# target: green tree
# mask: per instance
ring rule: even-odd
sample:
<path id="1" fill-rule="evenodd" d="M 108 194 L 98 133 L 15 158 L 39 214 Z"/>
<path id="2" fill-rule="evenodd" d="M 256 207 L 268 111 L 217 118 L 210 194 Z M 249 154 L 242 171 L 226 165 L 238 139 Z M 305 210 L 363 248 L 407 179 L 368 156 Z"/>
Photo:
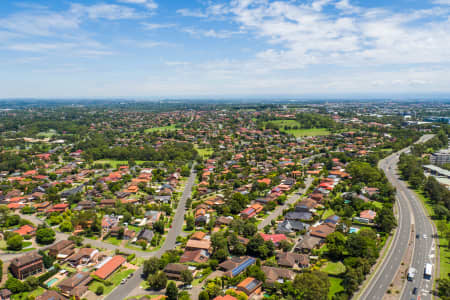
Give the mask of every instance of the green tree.
<path id="1" fill-rule="evenodd" d="M 7 247 L 9 250 L 18 251 L 22 249 L 22 247 L 23 237 L 18 234 L 13 234 L 15 235 L 10 236 L 7 241 Z"/>
<path id="2" fill-rule="evenodd" d="M 213 282 L 210 282 L 206 285 L 205 290 L 208 294 L 209 295 L 209 299 L 213 299 L 217 296 L 220 295 L 222 289 L 221 288 L 221 287 Z"/>
<path id="3" fill-rule="evenodd" d="M 160 268 L 161 264 L 160 259 L 159 259 L 156 257 L 152 257 L 145 261 L 144 260 L 143 270 L 143 274 L 147 277 L 148 275 L 157 273 L 157 272 Z"/>
<path id="4" fill-rule="evenodd" d="M 207 291 L 202 291 L 199 295 L 199 300 L 208 300 L 210 299 L 209 295 Z"/>
<path id="5" fill-rule="evenodd" d="M 160 271 L 155 274 L 153 274 L 149 275 L 148 280 L 149 285 L 151 289 L 156 290 L 161 290 L 165 288 L 167 284 L 167 277 L 163 271 Z"/>
<path id="6" fill-rule="evenodd" d="M 39 287 L 39 279 L 33 276 L 30 276 L 25 279 L 24 284 L 26 288 L 28 291 L 32 291 Z"/>
<path id="7" fill-rule="evenodd" d="M 158 233 L 163 234 L 164 234 L 164 221 L 160 220 L 161 221 L 154 222 L 153 225 L 153 230 Z"/>
<path id="8" fill-rule="evenodd" d="M 330 286 L 330 282 L 326 273 L 321 272 L 317 271 L 314 271 L 310 273 L 303 273 L 296 276 L 293 282 L 293 286 L 295 290 L 295 296 L 305 300 L 328 300 L 328 293 Z"/>
<path id="9" fill-rule="evenodd" d="M 333 259 L 337 260 L 341 258 L 342 258 L 343 254 L 345 250 L 346 242 L 345 236 L 341 233 L 337 231 L 327 236 L 326 241 L 328 251 L 328 255 Z"/>
<path id="10" fill-rule="evenodd" d="M 191 284 L 193 280 L 193 276 L 191 272 L 192 271 L 187 270 L 183 270 L 180 275 L 181 275 L 181 280 L 186 284 Z"/>
<path id="11" fill-rule="evenodd" d="M 41 228 L 36 231 L 36 241 L 40 244 L 48 245 L 49 244 L 53 243 L 55 240 L 55 232 L 50 228 Z"/>
<path id="12" fill-rule="evenodd" d="M 27 291 L 27 288 L 24 283 L 23 283 L 19 280 L 11 276 L 8 279 L 6 282 L 4 287 L 11 291 L 14 294 L 16 294 Z"/>
<path id="13" fill-rule="evenodd" d="M 441 299 L 446 300 L 450 300 L 450 279 L 448 276 L 447 278 L 443 278 L 439 279 L 438 286 L 438 294 Z"/>
<path id="14" fill-rule="evenodd" d="M 178 296 L 178 289 L 176 286 L 175 282 L 171 281 L 170 281 L 167 286 L 165 294 L 167 296 L 167 300 L 177 300 Z"/>
<path id="15" fill-rule="evenodd" d="M 193 216 L 191 215 L 190 215 L 186 217 L 186 230 L 188 230 L 189 231 L 194 229 L 195 227 L 195 220 Z"/>
<path id="16" fill-rule="evenodd" d="M 71 232 L 73 231 L 73 227 L 72 223 L 68 221 L 64 221 L 64 222 L 60 224 L 59 229 L 63 232 Z"/>

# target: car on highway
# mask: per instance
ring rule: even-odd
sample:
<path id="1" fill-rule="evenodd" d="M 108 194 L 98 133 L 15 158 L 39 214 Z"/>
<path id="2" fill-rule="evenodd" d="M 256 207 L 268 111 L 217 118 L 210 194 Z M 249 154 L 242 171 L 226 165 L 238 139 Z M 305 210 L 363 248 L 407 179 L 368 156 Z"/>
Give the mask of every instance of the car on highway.
<path id="1" fill-rule="evenodd" d="M 418 234 L 416 234 L 416 239 L 419 239 L 420 237 L 420 235 Z"/>
<path id="2" fill-rule="evenodd" d="M 417 287 L 414 287 L 413 292 L 412 290 L 412 294 L 416 295 L 417 293 Z"/>

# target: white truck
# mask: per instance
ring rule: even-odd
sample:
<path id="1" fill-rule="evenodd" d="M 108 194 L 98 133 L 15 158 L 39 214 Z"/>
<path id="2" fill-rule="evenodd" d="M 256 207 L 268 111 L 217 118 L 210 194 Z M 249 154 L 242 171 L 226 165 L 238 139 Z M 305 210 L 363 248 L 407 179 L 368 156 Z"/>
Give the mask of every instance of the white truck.
<path id="1" fill-rule="evenodd" d="M 415 268 L 411 267 L 410 267 L 408 271 L 407 277 L 408 281 L 413 281 L 414 278 L 417 273 L 417 270 Z"/>
<path id="2" fill-rule="evenodd" d="M 432 264 L 428 263 L 425 264 L 424 273 L 424 278 L 427 279 L 431 279 L 432 275 Z"/>

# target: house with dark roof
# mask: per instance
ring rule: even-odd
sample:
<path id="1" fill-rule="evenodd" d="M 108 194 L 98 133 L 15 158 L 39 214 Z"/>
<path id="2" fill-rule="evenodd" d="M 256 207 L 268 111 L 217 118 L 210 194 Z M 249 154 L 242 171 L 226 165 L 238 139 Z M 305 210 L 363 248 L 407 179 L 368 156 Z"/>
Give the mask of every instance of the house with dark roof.
<path id="1" fill-rule="evenodd" d="M 245 257 L 234 257 L 223 262 L 218 266 L 220 269 L 224 271 L 226 276 L 230 277 L 234 277 L 238 275 L 245 270 L 250 266 L 256 263 L 256 261 L 254 258 L 247 256 L 243 256 Z"/>
<path id="2" fill-rule="evenodd" d="M 307 231 L 310 225 L 297 220 L 291 220 L 285 219 L 285 220 L 277 225 L 276 233 L 280 233 L 287 234 L 305 230 Z"/>
<path id="3" fill-rule="evenodd" d="M 41 255 L 36 252 L 32 252 L 17 258 L 15 258 L 11 261 L 10 266 L 11 273 L 18 279 L 23 280 L 29 276 L 38 274 L 44 271 L 43 259 Z"/>
<path id="4" fill-rule="evenodd" d="M 301 212 L 295 211 L 293 212 L 288 212 L 285 217 L 285 219 L 289 220 L 304 221 L 311 221 L 313 218 L 312 213 L 308 212 Z"/>
<path id="5" fill-rule="evenodd" d="M 97 249 L 91 248 L 81 248 L 77 252 L 73 254 L 65 260 L 72 266 L 75 267 L 79 265 L 86 265 L 92 262 L 94 262 L 95 263 L 98 257 L 99 252 Z"/>
<path id="6" fill-rule="evenodd" d="M 288 268 L 305 268 L 309 266 L 310 262 L 308 256 L 304 254 L 302 254 L 291 252 L 281 252 L 276 254 L 277 264 L 280 266 Z"/>
<path id="7" fill-rule="evenodd" d="M 169 263 L 164 269 L 163 271 L 169 279 L 177 280 L 181 280 L 181 273 L 186 270 L 188 270 L 188 268 L 186 265 L 174 263 Z"/>
<path id="8" fill-rule="evenodd" d="M 137 240 L 144 240 L 148 242 L 151 242 L 152 238 L 153 240 L 154 235 L 153 231 L 149 229 L 143 229 L 138 233 Z"/>
<path id="9" fill-rule="evenodd" d="M 58 287 L 63 295 L 69 297 L 74 297 L 78 299 L 88 290 L 88 285 L 93 279 L 88 272 L 78 272 L 58 284 Z"/>
<path id="10" fill-rule="evenodd" d="M 47 290 L 41 295 L 36 297 L 35 300 L 66 300 L 68 299 L 57 292 L 53 290 Z"/>
<path id="11" fill-rule="evenodd" d="M 265 266 L 260 267 L 265 274 L 265 280 L 266 284 L 273 284 L 277 282 L 282 283 L 286 280 L 293 280 L 295 276 L 295 274 L 292 270 L 281 268 Z"/>
<path id="12" fill-rule="evenodd" d="M 73 241 L 67 240 L 63 240 L 54 244 L 48 248 L 49 250 L 49 255 L 55 258 L 60 259 L 64 259 L 72 255 L 74 252 L 75 245 Z"/>

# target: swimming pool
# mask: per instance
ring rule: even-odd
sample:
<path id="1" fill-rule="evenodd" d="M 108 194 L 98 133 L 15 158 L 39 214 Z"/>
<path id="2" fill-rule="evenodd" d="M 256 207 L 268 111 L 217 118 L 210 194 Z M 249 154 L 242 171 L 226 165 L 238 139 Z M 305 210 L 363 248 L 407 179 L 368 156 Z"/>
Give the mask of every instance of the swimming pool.
<path id="1" fill-rule="evenodd" d="M 350 226 L 349 233 L 355 233 L 359 231 L 360 229 L 359 228 L 351 227 Z"/>
<path id="2" fill-rule="evenodd" d="M 57 280 L 58 282 L 58 279 L 56 278 L 55 278 L 51 279 L 51 280 L 46 283 L 48 284 L 46 284 L 49 289 Z"/>

